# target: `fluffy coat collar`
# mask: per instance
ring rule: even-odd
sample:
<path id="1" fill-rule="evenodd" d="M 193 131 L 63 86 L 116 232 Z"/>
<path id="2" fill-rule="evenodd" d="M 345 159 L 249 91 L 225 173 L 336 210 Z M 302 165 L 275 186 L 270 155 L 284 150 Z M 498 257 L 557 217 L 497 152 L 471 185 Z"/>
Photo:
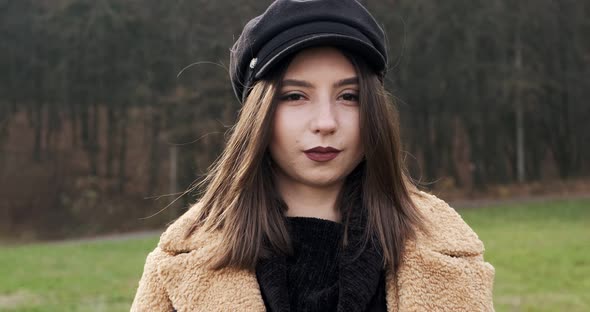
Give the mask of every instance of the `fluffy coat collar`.
<path id="1" fill-rule="evenodd" d="M 412 195 L 412 200 L 426 218 L 433 235 L 427 236 L 418 231 L 416 240 L 407 242 L 406 251 L 396 281 L 390 273 L 386 271 L 386 298 L 388 311 L 493 311 L 492 293 L 495 268 L 483 259 L 484 245 L 475 232 L 466 224 L 458 213 L 446 203 L 433 195 L 420 191 Z M 229 268 L 216 271 L 206 269 L 204 265 L 206 258 L 219 244 L 221 238 L 214 233 L 194 235 L 184 240 L 184 234 L 195 218 L 197 210 L 193 207 L 172 224 L 161 236 L 158 247 L 148 256 L 131 311 L 266 311 L 254 272 Z"/>

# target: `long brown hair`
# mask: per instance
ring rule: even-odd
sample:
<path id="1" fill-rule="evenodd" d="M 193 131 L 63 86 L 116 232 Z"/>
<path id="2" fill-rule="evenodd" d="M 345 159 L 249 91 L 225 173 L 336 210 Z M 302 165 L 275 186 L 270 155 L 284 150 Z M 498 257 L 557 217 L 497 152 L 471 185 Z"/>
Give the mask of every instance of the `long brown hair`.
<path id="1" fill-rule="evenodd" d="M 292 251 L 283 213 L 288 209 L 273 185 L 273 162 L 268 151 L 274 114 L 282 81 L 291 58 L 285 61 L 270 75 L 253 86 L 239 113 L 237 123 L 231 128 L 227 146 L 211 168 L 203 182 L 198 185 L 202 191 L 196 219 L 187 233 L 187 237 L 198 231 L 219 231 L 221 235 L 220 249 L 210 260 L 210 266 L 214 269 L 229 267 L 253 269 L 258 260 L 266 256 L 269 250 L 289 255 Z M 363 60 L 343 51 L 355 67 L 359 80 L 360 128 L 365 157 L 347 178 L 337 200 L 345 228 L 349 226 L 350 212 L 354 209 L 363 209 L 367 221 L 364 233 L 364 243 L 369 243 L 376 237 L 383 251 L 384 265 L 391 266 L 396 273 L 403 255 L 405 242 L 415 237 L 418 228 L 427 233 L 424 219 L 412 202 L 409 191 L 416 191 L 403 162 L 399 130 L 399 117 L 390 95 L 386 91 L 381 81 Z M 345 230 L 344 245 L 348 241 Z"/>

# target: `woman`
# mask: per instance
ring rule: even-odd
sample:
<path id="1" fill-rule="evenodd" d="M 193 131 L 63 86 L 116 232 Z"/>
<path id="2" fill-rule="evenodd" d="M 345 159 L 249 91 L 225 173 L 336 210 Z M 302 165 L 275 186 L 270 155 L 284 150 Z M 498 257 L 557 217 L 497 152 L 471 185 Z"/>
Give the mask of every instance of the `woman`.
<path id="1" fill-rule="evenodd" d="M 232 49 L 230 74 L 234 91 L 243 105 L 226 147 L 202 183 L 203 194 L 200 200 L 164 232 L 156 249 L 148 255 L 131 311 L 493 311 L 492 294 L 494 268 L 483 260 L 484 245 L 459 215 L 442 200 L 416 189 L 407 175 L 402 159 L 397 114 L 383 85 L 387 62 L 384 33 L 369 13 L 355 0 L 276 0 L 265 12 L 248 23 Z"/>

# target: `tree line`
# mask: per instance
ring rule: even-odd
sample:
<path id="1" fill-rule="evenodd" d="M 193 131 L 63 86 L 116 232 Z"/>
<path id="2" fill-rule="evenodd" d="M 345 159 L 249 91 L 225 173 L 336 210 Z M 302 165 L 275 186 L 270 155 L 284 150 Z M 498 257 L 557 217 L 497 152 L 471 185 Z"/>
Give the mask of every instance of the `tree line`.
<path id="1" fill-rule="evenodd" d="M 113 179 L 116 192 L 129 193 L 129 145 L 134 136 L 129 127 L 138 122 L 130 115 L 134 109 L 143 112 L 144 135 L 149 139 L 144 151 L 149 170 L 144 193 L 151 194 L 185 189 L 203 172 L 223 147 L 224 133 L 235 119 L 239 106 L 231 90 L 228 75 L 229 49 L 248 20 L 262 11 L 272 1 L 246 0 L 242 1 L 68 0 L 0 0 L 0 166 L 11 167 L 6 141 L 20 133 L 10 133 L 11 123 L 18 114 L 24 114 L 33 135 L 28 157 L 32 163 L 44 163 L 61 155 L 54 149 L 63 131 L 70 130 L 69 147 L 84 152 L 88 175 Z M 382 24 L 387 34 L 391 61 L 386 82 L 400 110 L 405 151 L 412 174 L 426 184 L 447 176 L 455 186 L 482 189 L 491 184 L 536 181 L 549 177 L 561 179 L 588 176 L 590 171 L 590 104 L 590 5 L 587 1 L 521 0 L 460 0 L 438 1 L 416 0 L 361 0 Z M 168 187 L 158 186 L 161 180 L 171 180 Z M 106 119 L 103 124 L 100 118 L 102 110 Z"/>

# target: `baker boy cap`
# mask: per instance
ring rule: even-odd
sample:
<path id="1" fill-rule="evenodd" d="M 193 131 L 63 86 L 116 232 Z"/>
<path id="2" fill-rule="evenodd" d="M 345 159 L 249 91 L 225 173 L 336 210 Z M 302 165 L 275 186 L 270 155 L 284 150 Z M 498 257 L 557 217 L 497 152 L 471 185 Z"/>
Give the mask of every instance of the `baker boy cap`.
<path id="1" fill-rule="evenodd" d="M 387 55 L 384 32 L 370 13 L 358 2 L 354 0 L 276 0 L 269 6 L 265 12 L 249 21 L 245 26 L 240 36 L 232 47 L 230 55 L 230 68 L 229 72 L 234 92 L 239 101 L 243 103 L 248 95 L 250 88 L 254 82 L 264 77 L 273 67 L 287 56 L 307 47 L 322 45 L 330 45 L 340 47 L 360 56 L 382 77 L 385 73 L 387 66 Z"/>

